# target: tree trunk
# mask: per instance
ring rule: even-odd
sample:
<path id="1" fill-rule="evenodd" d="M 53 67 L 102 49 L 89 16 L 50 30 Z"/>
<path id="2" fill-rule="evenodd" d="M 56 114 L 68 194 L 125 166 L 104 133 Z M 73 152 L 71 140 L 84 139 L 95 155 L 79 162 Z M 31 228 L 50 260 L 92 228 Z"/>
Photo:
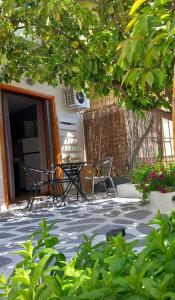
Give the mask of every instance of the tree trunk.
<path id="1" fill-rule="evenodd" d="M 137 157 L 138 155 L 143 142 L 150 132 L 152 128 L 154 121 L 154 119 L 153 114 L 151 117 L 147 128 L 143 135 L 142 135 L 138 141 L 138 142 L 133 152 L 132 159 L 131 157 L 131 162 L 129 168 L 130 169 L 131 169 L 135 166 L 134 165 L 137 161 Z"/>

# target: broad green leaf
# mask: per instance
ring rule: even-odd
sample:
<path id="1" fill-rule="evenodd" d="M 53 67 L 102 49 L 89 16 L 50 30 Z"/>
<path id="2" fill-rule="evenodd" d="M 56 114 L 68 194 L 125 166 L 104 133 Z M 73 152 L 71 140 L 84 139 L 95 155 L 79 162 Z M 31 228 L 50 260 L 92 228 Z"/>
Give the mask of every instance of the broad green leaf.
<path id="1" fill-rule="evenodd" d="M 108 288 L 104 287 L 102 287 L 100 288 L 95 290 L 89 291 L 91 292 L 87 292 L 81 293 L 83 294 L 79 296 L 78 295 L 77 300 L 80 299 L 85 300 L 90 299 L 88 300 L 92 299 L 92 300 L 96 299 L 100 299 L 100 298 L 105 296 L 105 294 L 107 298 L 107 295 L 109 292 Z"/>
<path id="2" fill-rule="evenodd" d="M 138 70 L 137 69 L 133 69 L 133 71 L 132 69 L 128 75 L 126 80 L 127 84 L 131 84 L 130 85 L 134 84 L 135 80 L 136 81 L 138 74 Z"/>
<path id="3" fill-rule="evenodd" d="M 133 31 L 135 34 L 139 36 L 140 34 L 144 34 L 144 35 L 148 32 L 149 28 L 148 20 L 148 16 L 141 16 L 137 22 L 134 26 Z M 141 35 L 140 40 L 142 40 L 142 36 Z"/>
<path id="4" fill-rule="evenodd" d="M 152 39 L 151 40 L 148 46 L 148 49 L 151 48 L 161 40 L 168 35 L 166 34 L 168 33 L 161 33 L 157 35 Z"/>
<path id="5" fill-rule="evenodd" d="M 80 28 L 82 31 L 82 22 L 79 18 L 77 21 Z"/>
<path id="6" fill-rule="evenodd" d="M 135 13 L 139 8 L 146 0 L 136 0 L 131 9 L 129 13 L 129 15 L 131 15 Z"/>
<path id="7" fill-rule="evenodd" d="M 148 298 L 146 296 L 142 295 L 131 295 L 133 296 L 128 296 L 127 298 L 127 296 L 123 299 L 128 300 L 148 300 Z"/>
<path id="8" fill-rule="evenodd" d="M 150 70 L 147 74 L 147 83 L 148 83 L 151 88 L 154 80 L 154 76 L 152 72 Z"/>
<path id="9" fill-rule="evenodd" d="M 156 50 L 153 46 L 150 50 L 149 48 L 145 56 L 145 60 L 144 63 L 145 67 L 151 67 L 153 60 L 156 54 Z"/>
<path id="10" fill-rule="evenodd" d="M 97 4 L 92 2 L 86 1 L 82 1 L 84 2 L 79 2 L 80 7 L 90 10 L 92 10 L 96 8 Z"/>
<path id="11" fill-rule="evenodd" d="M 97 11 L 93 11 L 93 13 L 97 21 L 100 22 L 101 21 L 100 18 L 99 13 Z"/>
<path id="12" fill-rule="evenodd" d="M 165 71 L 165 69 L 161 68 L 163 69 L 155 68 L 157 69 L 152 69 L 152 72 L 156 81 L 157 85 L 159 85 L 159 87 L 161 87 L 164 81 L 166 76 Z"/>
<path id="13" fill-rule="evenodd" d="M 46 255 L 41 259 L 36 267 L 33 275 L 31 279 L 31 289 L 35 289 L 34 288 L 38 283 L 38 281 L 42 275 L 43 272 L 46 264 L 50 258 L 51 256 L 51 254 L 48 254 Z"/>
<path id="14" fill-rule="evenodd" d="M 55 279 L 55 278 L 50 276 L 46 278 L 46 284 L 44 288 L 42 290 L 40 294 L 37 299 L 38 300 L 45 300 L 50 299 L 51 296 L 55 296 L 59 294 L 60 294 L 60 290 L 58 284 L 58 283 Z"/>
<path id="15" fill-rule="evenodd" d="M 175 300 L 175 293 L 173 292 L 167 292 L 164 294 L 165 300 L 166 298 L 171 300 Z"/>
<path id="16" fill-rule="evenodd" d="M 145 89 L 145 85 L 147 81 L 147 73 L 145 73 L 142 77 L 140 83 L 141 88 L 144 92 Z"/>
<path id="17" fill-rule="evenodd" d="M 28 240 L 27 240 L 24 245 L 21 246 L 25 249 L 21 250 L 19 250 L 13 253 L 17 253 L 19 255 L 23 256 L 24 259 L 31 259 L 33 255 L 33 248 L 32 241 Z"/>
<path id="18" fill-rule="evenodd" d="M 0 284 L 5 285 L 7 281 L 6 277 L 4 273 L 2 273 L 0 277 Z"/>
<path id="19" fill-rule="evenodd" d="M 132 73 L 132 70 L 128 70 L 124 76 L 121 84 L 122 86 L 126 80 L 127 80 L 128 76 L 130 73 L 131 71 Z"/>
<path id="20" fill-rule="evenodd" d="M 116 275 L 120 275 L 124 269 L 126 265 L 126 258 L 122 257 L 116 258 L 117 257 L 113 258 L 111 262 L 110 263 L 110 269 L 111 273 Z"/>
<path id="21" fill-rule="evenodd" d="M 53 248 L 46 248 L 39 250 L 38 255 L 40 259 L 44 257 L 45 255 L 50 254 L 48 255 L 58 256 L 59 254 L 59 252 Z"/>
<path id="22" fill-rule="evenodd" d="M 112 6 L 108 8 L 108 12 L 109 14 L 113 14 L 114 12 L 114 8 Z"/>
<path id="23" fill-rule="evenodd" d="M 135 50 L 139 41 L 140 40 L 137 39 L 133 40 L 131 44 L 127 43 L 127 45 L 125 49 L 126 53 L 127 51 L 126 58 L 128 62 L 130 66 L 130 64 L 131 64 L 134 58 L 134 56 Z"/>
<path id="24" fill-rule="evenodd" d="M 126 276 L 120 277 L 119 275 L 118 277 L 116 276 L 112 281 L 114 285 L 119 287 L 120 291 L 125 291 L 130 293 L 132 290 L 132 286 L 128 279 L 128 277 Z"/>
<path id="25" fill-rule="evenodd" d="M 116 50 L 120 50 L 123 46 L 123 42 L 122 42 L 117 45 Z"/>
<path id="26" fill-rule="evenodd" d="M 46 247 L 50 248 L 53 247 L 59 243 L 59 239 L 56 237 L 47 237 L 49 238 L 45 239 L 45 243 Z"/>
<path id="27" fill-rule="evenodd" d="M 6 65 L 8 61 L 6 56 L 4 55 L 3 54 L 0 58 L 1 63 L 2 65 Z"/>
<path id="28" fill-rule="evenodd" d="M 125 27 L 125 32 L 129 31 L 134 25 L 138 19 L 138 16 L 135 16 L 128 24 L 126 28 Z"/>
<path id="29" fill-rule="evenodd" d="M 72 71 L 76 73 L 80 72 L 80 71 L 79 67 L 75 66 L 73 66 L 72 69 Z"/>
<path id="30" fill-rule="evenodd" d="M 16 269 L 14 276 L 12 277 L 12 281 L 18 285 L 19 284 L 24 284 L 25 286 L 29 286 L 30 284 L 30 279 L 28 273 L 23 269 Z"/>
<path id="31" fill-rule="evenodd" d="M 173 274 L 165 274 L 165 276 L 160 285 L 162 290 L 164 287 L 166 290 L 166 286 L 168 286 L 168 284 L 171 280 L 172 278 L 173 280 Z"/>
<path id="32" fill-rule="evenodd" d="M 160 291 L 159 287 L 157 283 L 154 279 L 150 278 L 144 278 L 142 281 L 144 286 L 147 291 L 147 294 L 155 298 L 155 299 L 159 299 L 161 291 L 160 293 Z"/>

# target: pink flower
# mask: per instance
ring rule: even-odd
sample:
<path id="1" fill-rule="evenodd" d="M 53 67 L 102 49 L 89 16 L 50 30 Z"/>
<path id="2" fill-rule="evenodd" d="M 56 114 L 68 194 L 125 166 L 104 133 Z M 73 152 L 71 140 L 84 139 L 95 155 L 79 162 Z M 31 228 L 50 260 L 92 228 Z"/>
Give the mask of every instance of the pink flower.
<path id="1" fill-rule="evenodd" d="M 146 186 L 145 187 L 144 185 L 143 190 L 146 191 Z"/>
<path id="2" fill-rule="evenodd" d="M 165 193 L 165 191 L 163 187 L 159 186 L 157 186 L 157 190 L 161 193 Z"/>
<path id="3" fill-rule="evenodd" d="M 156 179 L 158 176 L 158 174 L 154 171 L 150 173 L 150 177 L 153 179 Z"/>
<path id="4" fill-rule="evenodd" d="M 145 184 L 143 183 L 142 182 L 141 186 L 144 192 L 145 191 L 146 191 L 147 188 Z"/>
<path id="5" fill-rule="evenodd" d="M 146 178 L 146 182 L 148 182 L 150 178 L 150 176 L 149 174 Z"/>
<path id="6" fill-rule="evenodd" d="M 159 176 L 160 180 L 163 180 L 165 178 L 165 174 L 163 173 L 162 172 Z"/>

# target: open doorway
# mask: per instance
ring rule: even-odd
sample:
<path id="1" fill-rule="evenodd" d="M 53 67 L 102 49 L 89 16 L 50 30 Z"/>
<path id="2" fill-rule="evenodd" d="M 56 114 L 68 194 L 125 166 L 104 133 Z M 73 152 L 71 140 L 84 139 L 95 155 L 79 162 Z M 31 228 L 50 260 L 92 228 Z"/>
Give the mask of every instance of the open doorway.
<path id="1" fill-rule="evenodd" d="M 47 169 L 48 162 L 47 161 L 46 133 L 46 129 L 44 123 L 44 113 L 42 105 L 42 100 L 29 96 L 6 92 L 3 92 L 3 112 L 4 126 L 5 146 L 7 163 L 8 185 L 9 199 L 10 203 L 19 202 L 28 198 L 30 187 L 30 178 L 25 174 L 24 167 L 29 167 L 41 169 Z M 41 175 L 37 174 L 35 180 L 42 180 Z M 45 187 L 44 193 L 48 193 L 48 188 Z"/>

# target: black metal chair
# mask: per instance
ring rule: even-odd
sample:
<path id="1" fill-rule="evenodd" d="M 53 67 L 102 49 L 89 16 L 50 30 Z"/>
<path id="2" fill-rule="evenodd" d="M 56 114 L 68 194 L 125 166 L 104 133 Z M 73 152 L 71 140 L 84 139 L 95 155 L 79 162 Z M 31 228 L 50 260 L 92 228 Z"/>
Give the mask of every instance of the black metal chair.
<path id="1" fill-rule="evenodd" d="M 49 197 L 52 197 L 54 205 L 55 201 L 58 203 L 60 199 L 61 195 L 58 190 L 58 186 L 60 183 L 59 179 L 56 176 L 56 168 L 55 168 L 51 170 L 45 170 L 32 168 L 28 167 L 24 167 L 25 172 L 29 179 L 30 183 L 30 197 L 28 201 L 27 207 L 30 211 L 32 209 L 33 203 L 35 200 L 37 196 L 42 196 L 40 191 L 43 186 L 51 186 L 53 192 L 52 193 Z M 41 175 L 43 175 L 48 179 L 44 180 L 39 180 L 39 182 L 36 178 L 36 174 Z"/>
<path id="2" fill-rule="evenodd" d="M 27 208 L 32 209 L 32 206 L 34 201 L 37 196 L 41 195 L 40 191 L 43 186 L 48 185 L 46 186 L 51 186 L 53 193 L 49 196 L 53 198 L 53 203 L 54 205 L 55 201 L 61 206 L 62 204 L 66 205 L 65 201 L 68 194 L 72 187 L 73 186 L 76 188 L 77 192 L 77 201 L 78 199 L 80 194 L 83 199 L 88 200 L 81 187 L 80 174 L 80 170 L 83 165 L 84 165 L 84 161 L 79 163 L 58 164 L 55 168 L 53 168 L 50 170 L 45 170 L 32 168 L 28 167 L 23 167 L 26 172 L 27 176 L 29 176 L 30 182 L 30 198 L 28 201 Z M 42 174 L 46 176 L 48 180 L 39 181 L 34 179 L 33 174 Z M 61 171 L 62 169 L 63 175 L 61 178 L 57 178 L 56 172 L 60 167 Z M 58 189 L 59 185 L 61 190 L 61 193 Z M 64 190 L 64 188 L 65 183 L 66 184 L 66 188 Z"/>

